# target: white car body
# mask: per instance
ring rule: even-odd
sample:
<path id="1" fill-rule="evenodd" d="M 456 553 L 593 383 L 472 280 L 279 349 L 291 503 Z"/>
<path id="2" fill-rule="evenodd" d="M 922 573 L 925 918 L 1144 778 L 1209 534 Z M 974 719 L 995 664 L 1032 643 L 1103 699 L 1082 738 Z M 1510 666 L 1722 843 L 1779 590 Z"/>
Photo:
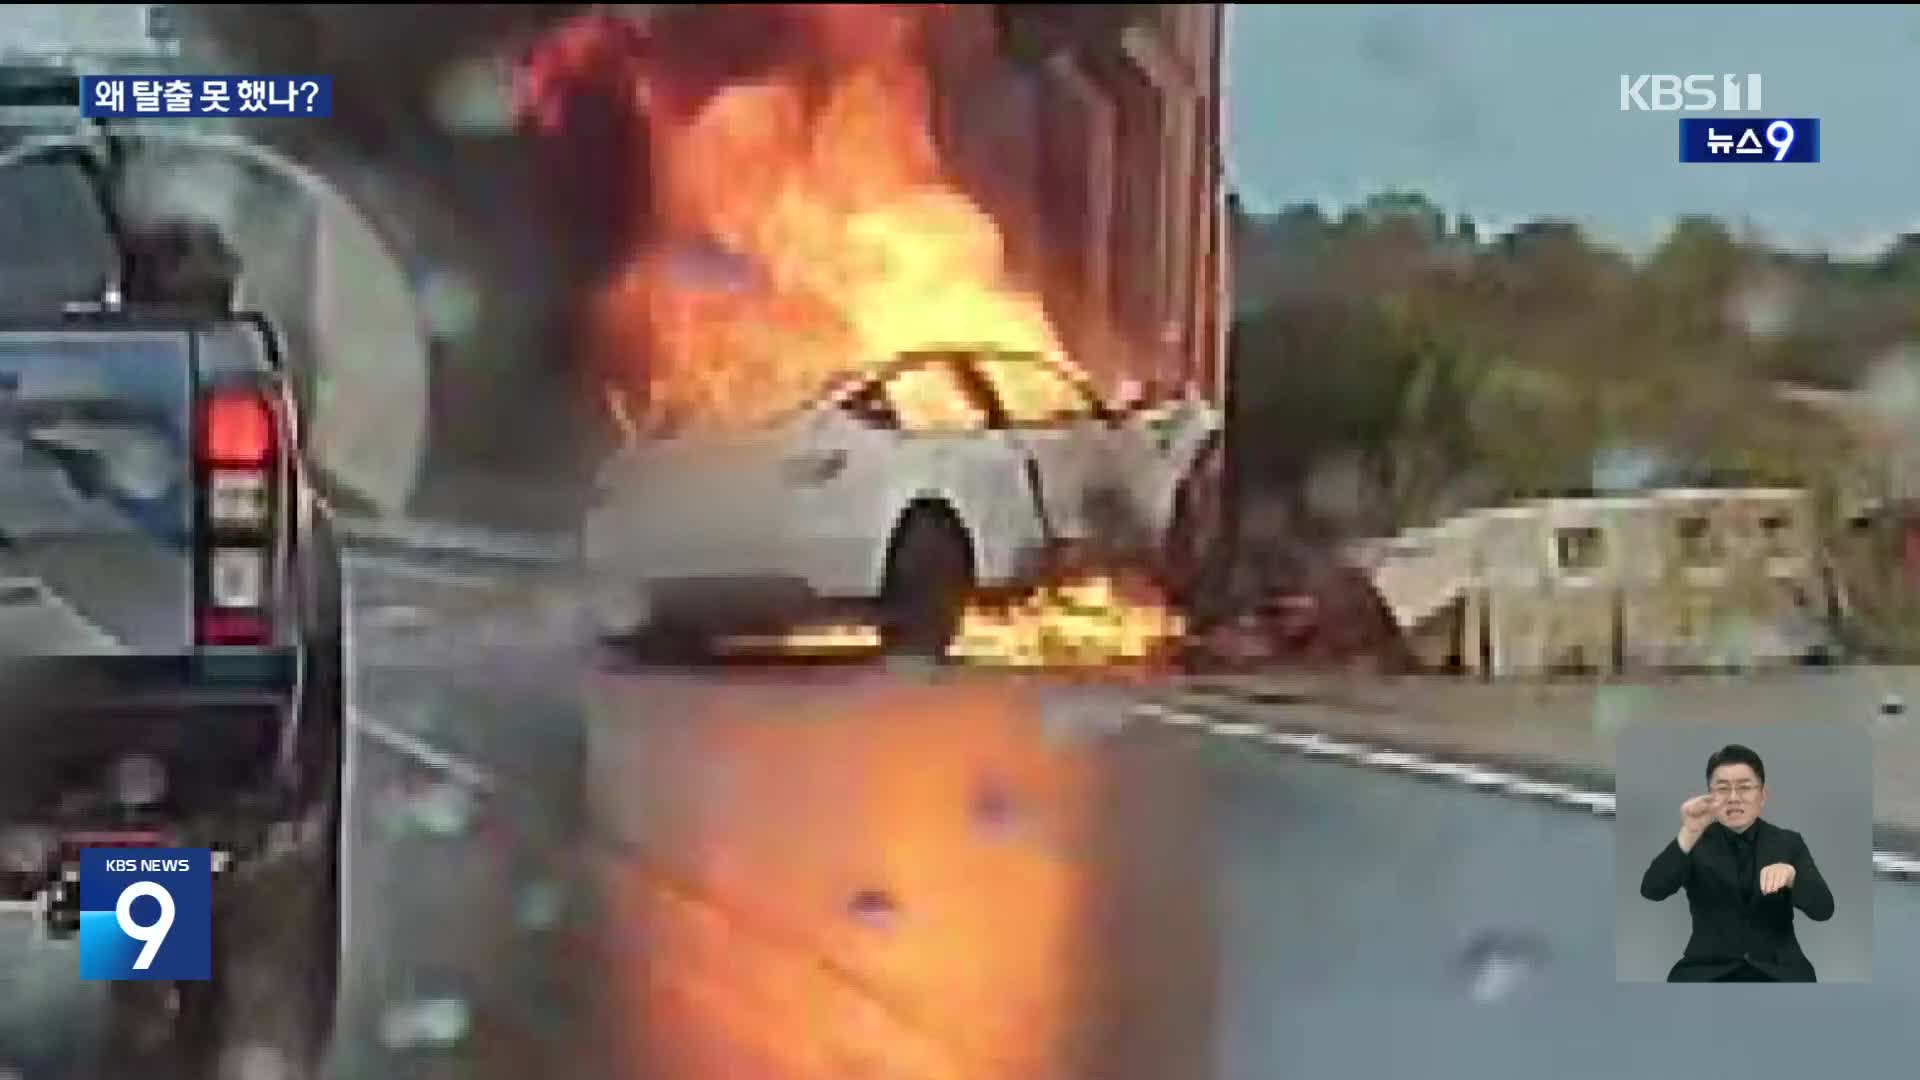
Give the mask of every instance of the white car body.
<path id="1" fill-rule="evenodd" d="M 894 532 L 915 506 L 934 506 L 956 520 L 971 550 L 974 580 L 981 586 L 1020 586 L 1035 572 L 1035 554 L 1057 544 L 1088 540 L 1101 523 L 1088 507 L 1100 493 L 1118 497 L 1138 533 L 1156 552 L 1172 521 L 1178 487 L 1221 425 L 1217 409 L 1196 396 L 1116 414 L 1071 367 L 1030 354 L 959 348 L 916 353 L 843 381 L 808 405 L 758 432 L 721 439 L 639 443 L 609 461 L 601 476 L 602 501 L 586 520 L 583 551 L 604 632 L 617 633 L 643 626 L 654 612 L 654 595 L 664 582 L 766 583 L 821 602 L 871 601 L 881 597 Z M 1010 372 L 1039 392 L 1025 408 L 996 389 Z"/>

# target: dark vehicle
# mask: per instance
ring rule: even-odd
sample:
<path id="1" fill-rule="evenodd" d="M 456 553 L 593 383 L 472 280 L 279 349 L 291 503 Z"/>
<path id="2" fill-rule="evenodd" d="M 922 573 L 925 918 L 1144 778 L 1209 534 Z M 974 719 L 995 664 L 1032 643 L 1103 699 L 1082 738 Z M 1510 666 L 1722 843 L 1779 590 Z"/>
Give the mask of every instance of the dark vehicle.
<path id="1" fill-rule="evenodd" d="M 315 488 L 282 342 L 266 319 L 232 311 L 240 266 L 215 229 L 201 222 L 127 222 L 115 197 L 123 149 L 113 131 L 78 117 L 75 72 L 57 67 L 0 67 L 0 206 L 0 363 L 0 899 L 42 899 L 48 930 L 60 937 L 78 929 L 74 864 L 81 847 L 204 846 L 215 854 L 213 981 L 192 983 L 112 982 L 107 1074 L 214 1075 L 213 1054 L 237 1028 L 282 1027 L 272 1043 L 316 1062 L 331 1032 L 338 971 L 340 814 L 345 690 L 340 560 L 326 501 Z"/>
<path id="2" fill-rule="evenodd" d="M 339 952 L 339 851 L 345 681 L 340 558 L 327 505 L 310 479 L 297 408 L 275 333 L 265 319 L 201 305 L 190 309 L 101 303 L 27 316 L 0 315 L 0 702 L 0 838 L 5 840 L 0 886 L 11 900 L 44 896 L 50 931 L 70 935 L 78 927 L 77 851 L 89 846 L 204 847 L 215 851 L 214 981 L 171 985 L 112 983 L 121 1017 L 158 1018 L 176 1048 L 213 1047 L 240 991 L 227 976 L 243 951 L 240 924 L 272 923 L 271 964 L 297 983 L 308 1049 L 317 1057 L 331 1028 Z"/>

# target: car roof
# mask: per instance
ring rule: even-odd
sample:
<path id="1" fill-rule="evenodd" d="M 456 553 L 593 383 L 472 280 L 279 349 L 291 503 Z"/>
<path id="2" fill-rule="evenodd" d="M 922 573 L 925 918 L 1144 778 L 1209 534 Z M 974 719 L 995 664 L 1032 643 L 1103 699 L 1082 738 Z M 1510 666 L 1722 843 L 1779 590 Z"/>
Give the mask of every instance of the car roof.
<path id="1" fill-rule="evenodd" d="M 836 404 L 847 396 L 877 382 L 883 381 L 900 371 L 929 361 L 991 354 L 998 358 L 1038 364 L 1048 362 L 1046 355 L 1039 350 L 1010 348 L 991 344 L 965 343 L 961 344 L 930 346 L 898 352 L 889 361 L 866 368 L 845 371 L 830 378 L 821 392 L 813 398 L 814 405 L 821 406 Z"/>

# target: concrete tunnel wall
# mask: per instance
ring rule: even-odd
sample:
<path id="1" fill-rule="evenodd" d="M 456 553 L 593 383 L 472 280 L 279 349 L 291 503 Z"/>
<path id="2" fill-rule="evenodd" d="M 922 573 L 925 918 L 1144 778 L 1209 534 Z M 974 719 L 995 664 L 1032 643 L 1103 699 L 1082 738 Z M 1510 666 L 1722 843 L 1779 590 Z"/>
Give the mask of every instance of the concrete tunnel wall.
<path id="1" fill-rule="evenodd" d="M 311 453 L 333 478 L 387 514 L 403 514 L 414 492 L 426 444 L 429 372 L 426 324 L 402 261 L 368 221 L 336 188 L 309 192 L 286 177 L 198 150 L 150 151 L 133 160 L 123 195 L 129 213 L 143 219 L 182 215 L 219 224 L 244 264 L 240 302 L 269 316 L 282 331 L 307 412 Z"/>

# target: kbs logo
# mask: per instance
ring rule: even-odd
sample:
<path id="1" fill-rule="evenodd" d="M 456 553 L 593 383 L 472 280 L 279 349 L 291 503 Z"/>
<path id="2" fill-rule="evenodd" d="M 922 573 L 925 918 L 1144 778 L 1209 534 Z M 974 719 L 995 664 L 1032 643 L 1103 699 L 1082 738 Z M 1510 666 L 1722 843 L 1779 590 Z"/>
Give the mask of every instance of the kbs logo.
<path id="1" fill-rule="evenodd" d="M 86 848 L 80 852 L 80 977 L 84 980 L 206 980 L 211 978 L 211 860 L 208 849 Z"/>
<path id="2" fill-rule="evenodd" d="M 1682 111 L 1757 112 L 1762 110 L 1762 80 L 1760 74 L 1750 74 L 1743 77 L 1735 75 L 1620 75 L 1620 111 L 1650 111 L 1667 112 Z"/>

